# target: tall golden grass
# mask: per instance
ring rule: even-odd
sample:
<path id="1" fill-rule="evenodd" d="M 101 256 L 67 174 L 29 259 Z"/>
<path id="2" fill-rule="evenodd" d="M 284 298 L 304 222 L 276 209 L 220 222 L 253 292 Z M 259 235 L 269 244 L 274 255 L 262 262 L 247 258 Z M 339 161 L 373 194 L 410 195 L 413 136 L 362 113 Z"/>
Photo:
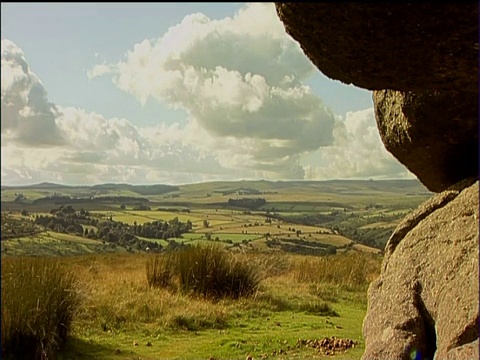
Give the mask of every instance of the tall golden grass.
<path id="1" fill-rule="evenodd" d="M 258 268 L 245 257 L 236 256 L 226 250 L 222 247 L 215 244 L 206 246 L 199 245 L 173 252 L 169 252 L 148 260 L 146 268 L 147 272 L 147 280 L 150 286 L 172 287 L 173 277 L 177 277 L 179 287 L 183 293 L 194 293 L 203 297 L 211 299 L 231 298 L 235 299 L 253 294 L 256 290 L 260 281 Z"/>
<path id="2" fill-rule="evenodd" d="M 309 257 L 276 253 L 229 253 L 223 249 L 199 248 L 193 253 L 185 252 L 184 259 L 180 260 L 177 252 L 170 256 L 146 254 L 120 254 L 94 255 L 53 260 L 41 259 L 3 259 L 2 264 L 2 356 L 8 355 L 23 359 L 54 358 L 58 347 L 62 345 L 71 329 L 73 333 L 88 336 L 94 331 L 112 332 L 145 329 L 159 334 L 167 329 L 176 330 L 225 329 L 245 314 L 268 314 L 273 311 L 298 311 L 335 316 L 335 312 L 329 304 L 345 294 L 341 292 L 352 288 L 363 297 L 368 283 L 379 274 L 381 259 L 374 255 L 355 252 L 324 257 Z M 246 292 L 249 296 L 238 296 L 240 289 L 232 296 L 222 296 L 236 286 L 243 290 L 243 277 L 252 277 L 254 286 Z M 185 289 L 181 286 L 180 273 L 182 266 L 185 272 Z M 212 286 L 213 294 L 207 290 L 195 291 L 194 287 Z M 237 277 L 231 275 L 237 271 L 244 275 Z M 220 281 L 215 277 L 228 274 Z M 241 263 L 247 270 L 236 268 Z M 153 281 L 151 277 L 161 279 Z"/>
<path id="3" fill-rule="evenodd" d="M 327 303 L 335 302 L 342 295 L 342 291 L 349 288 L 359 292 L 359 297 L 366 297 L 366 285 L 379 274 L 381 259 L 370 254 L 360 253 L 322 257 L 309 257 L 285 254 L 280 252 L 270 254 L 262 253 L 225 253 L 229 261 L 251 264 L 259 281 L 258 286 L 251 296 L 234 299 L 227 297 L 220 299 L 204 298 L 202 294 L 191 291 L 182 292 L 177 267 L 173 260 L 176 255 L 170 258 L 151 254 L 136 254 L 89 256 L 80 258 L 70 263 L 80 280 L 83 299 L 83 305 L 77 316 L 77 329 L 84 331 L 97 326 L 105 331 L 119 331 L 137 327 L 140 322 L 158 329 L 185 329 L 190 330 L 206 328 L 223 329 L 241 313 L 249 312 L 292 311 L 309 311 L 333 314 Z M 161 280 L 148 280 L 150 276 L 157 277 Z M 188 265 L 195 262 L 192 258 L 188 258 Z"/>
<path id="4" fill-rule="evenodd" d="M 16 359 L 54 359 L 59 348 L 64 345 L 70 331 L 75 312 L 79 304 L 75 277 L 71 271 L 64 268 L 57 260 L 51 259 L 26 258 L 18 259 L 2 259 L 2 271 L 1 278 L 2 292 L 1 313 L 2 317 L 1 324 L 2 357 Z"/>
<path id="5" fill-rule="evenodd" d="M 346 288 L 352 288 L 365 287 L 378 276 L 381 259 L 379 255 L 373 254 L 354 252 L 347 253 L 330 256 L 318 257 L 296 257 L 292 264 L 292 274 L 295 280 L 299 282 L 332 284 L 342 286 Z"/>

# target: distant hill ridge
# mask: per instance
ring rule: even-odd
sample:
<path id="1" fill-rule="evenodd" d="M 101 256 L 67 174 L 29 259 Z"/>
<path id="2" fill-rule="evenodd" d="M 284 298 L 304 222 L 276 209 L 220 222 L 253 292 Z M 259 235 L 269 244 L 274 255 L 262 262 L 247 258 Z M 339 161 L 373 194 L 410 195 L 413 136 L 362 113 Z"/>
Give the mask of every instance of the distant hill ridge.
<path id="1" fill-rule="evenodd" d="M 186 188 L 203 186 L 216 189 L 217 192 L 232 191 L 258 192 L 260 190 L 285 188 L 286 187 L 294 187 L 344 185 L 352 185 L 367 186 L 371 188 L 380 187 L 395 187 L 399 188 L 410 187 L 418 187 L 418 189 L 428 191 L 417 179 L 393 179 L 389 180 L 338 180 L 304 181 L 300 180 L 288 181 L 245 180 L 231 181 L 216 181 L 186 184 L 180 185 L 156 184 L 146 185 L 135 185 L 123 183 L 109 183 L 90 185 L 70 185 L 47 182 L 43 182 L 38 184 L 24 185 L 2 185 L 0 189 L 59 189 L 63 188 L 74 189 L 107 190 L 113 190 L 117 191 L 126 190 L 136 192 L 142 195 L 146 195 L 161 194 L 175 191 L 179 191 Z"/>
<path id="2" fill-rule="evenodd" d="M 37 184 L 16 186 L 6 185 L 2 185 L 0 189 L 17 189 L 21 190 L 44 189 L 52 190 L 59 189 L 79 189 L 102 190 L 111 190 L 118 191 L 127 190 L 135 192 L 141 195 L 147 195 L 162 194 L 179 190 L 178 186 L 160 184 L 150 185 L 134 185 L 121 183 L 117 184 L 113 183 L 100 184 L 91 186 L 87 185 L 68 185 L 45 182 Z"/>

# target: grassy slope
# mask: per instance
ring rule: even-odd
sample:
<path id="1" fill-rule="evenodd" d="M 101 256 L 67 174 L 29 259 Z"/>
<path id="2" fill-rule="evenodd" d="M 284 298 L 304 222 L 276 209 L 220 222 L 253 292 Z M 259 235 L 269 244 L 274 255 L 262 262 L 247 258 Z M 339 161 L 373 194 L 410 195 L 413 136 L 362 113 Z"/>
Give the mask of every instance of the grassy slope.
<path id="1" fill-rule="evenodd" d="M 31 236 L 21 237 L 2 241 L 1 246 L 2 256 L 62 256 L 79 255 L 112 252 L 123 252 L 122 248 L 118 247 L 114 250 L 105 246 L 99 241 L 68 234 L 59 233 L 47 231 L 42 233 Z"/>
<path id="2" fill-rule="evenodd" d="M 296 182 L 243 181 L 227 182 L 214 182 L 184 185 L 179 186 L 179 190 L 168 194 L 148 195 L 151 201 L 197 203 L 207 203 L 226 202 L 229 198 L 242 197 L 261 197 L 266 198 L 268 202 L 277 202 L 281 204 L 287 202 L 317 202 L 332 203 L 337 203 L 347 206 L 363 206 L 373 202 L 385 204 L 393 202 L 407 206 L 413 202 L 418 202 L 432 195 L 416 180 L 364 181 L 347 181 L 334 180 L 312 182 L 308 181 Z M 26 188 L 15 187 L 3 189 L 1 193 L 2 201 L 13 201 L 15 193 L 22 193 L 27 196 L 27 200 L 43 196 L 51 195 L 55 192 L 63 195 L 80 196 L 88 194 L 98 196 L 140 196 L 141 194 L 135 192 L 135 188 L 120 186 L 113 190 L 104 190 L 100 194 L 98 189 L 91 189 L 83 187 L 33 187 Z M 249 195 L 238 195 L 234 193 L 223 195 L 217 191 L 237 190 L 240 189 L 254 189 L 264 193 Z M 172 198 L 172 193 L 179 197 Z"/>
<path id="3" fill-rule="evenodd" d="M 327 228 L 291 224 L 281 221 L 273 220 L 271 224 L 265 223 L 266 214 L 246 214 L 240 211 L 200 209 L 185 213 L 162 211 L 137 211 L 129 210 L 91 211 L 92 214 L 101 218 L 107 218 L 111 216 L 116 221 L 121 221 L 132 225 L 136 222 L 141 224 L 158 220 L 167 221 L 177 217 L 184 222 L 188 220 L 192 221 L 193 227 L 192 233 L 184 234 L 183 237 L 175 240 L 179 242 L 188 242 L 192 244 L 207 239 L 207 235 L 213 240 L 217 239 L 221 241 L 231 240 L 232 243 L 242 243 L 244 239 L 252 242 L 250 247 L 259 250 L 268 250 L 265 244 L 266 234 L 270 234 L 270 238 L 301 240 L 336 246 L 342 246 L 349 244 L 351 240 L 341 235 L 334 234 Z M 2 243 L 2 255 L 33 255 L 37 256 L 46 255 L 72 255 L 118 251 L 126 251 L 121 248 L 113 249 L 103 245 L 99 241 L 50 231 L 28 237 L 7 240 Z M 166 241 L 147 239 L 143 240 L 150 240 L 166 245 Z M 208 227 L 204 227 L 204 220 L 208 221 Z M 369 250 L 360 246 L 359 250 Z M 300 235 L 295 234 L 297 230 L 301 231 Z"/>
<path id="4" fill-rule="evenodd" d="M 115 250 L 106 248 L 99 242 L 65 234 L 45 232 L 35 236 L 2 241 L 2 255 L 65 255 L 98 254 L 67 259 L 69 266 L 73 266 L 83 285 L 82 294 L 86 302 L 77 317 L 74 326 L 74 337 L 64 359 L 132 359 L 187 358 L 245 359 L 247 352 L 259 359 L 264 352 L 270 354 L 275 350 L 291 348 L 287 355 L 274 358 L 321 358 L 313 349 L 294 349 L 298 338 L 313 339 L 328 336 L 346 337 L 359 341 L 359 347 L 334 357 L 338 359 L 358 359 L 363 351 L 361 328 L 366 309 L 366 287 L 353 289 L 327 284 L 316 285 L 297 283 L 288 272 L 266 278 L 256 298 L 246 301 L 210 303 L 163 290 L 147 289 L 142 255 L 97 255 L 102 252 L 125 250 L 119 247 Z M 289 224 L 265 224 L 265 212 L 248 214 L 220 207 L 208 209 L 201 204 L 224 203 L 237 195 L 220 195 L 213 190 L 252 188 L 271 193 L 244 197 L 264 197 L 268 202 L 263 211 L 274 207 L 285 212 L 330 212 L 335 209 L 353 211 L 364 216 L 375 216 L 379 214 L 405 213 L 431 195 L 417 182 L 354 182 L 257 182 L 221 182 L 180 186 L 177 198 L 168 198 L 169 194 L 149 196 L 151 200 L 159 200 L 151 209 L 173 207 L 166 201 L 181 202 L 192 209 L 191 213 L 160 211 L 121 211 L 117 204 L 103 204 L 99 209 L 109 206 L 114 220 L 141 223 L 178 217 L 181 221 L 192 220 L 194 232 L 177 241 L 203 242 L 208 231 L 213 237 L 239 242 L 247 238 L 254 249 L 267 250 L 263 234 L 267 232 L 296 239 L 296 234 L 288 230 Z M 330 230 L 296 225 L 296 230 L 300 230 L 307 241 L 317 241 L 340 246 L 351 240 L 330 233 L 319 234 L 316 232 Z M 2 189 L 2 202 L 14 200 L 14 192 L 22 192 L 30 199 L 59 189 L 33 188 L 28 190 Z M 323 301 L 328 301 L 340 317 L 321 316 L 310 311 Z M 275 250 L 273 261 L 278 266 L 291 257 Z M 362 228 L 392 227 L 393 223 L 377 221 Z M 62 188 L 61 193 L 81 193 L 89 189 Z M 372 249 L 356 244 L 355 249 L 367 252 Z M 203 227 L 203 220 L 209 220 L 209 228 Z M 374 209 L 365 209 L 372 204 L 381 205 Z M 109 195 L 128 193 L 118 190 Z M 137 341 L 139 345 L 133 347 L 133 341 Z M 15 204 L 20 209 L 24 204 Z"/>
<path id="5" fill-rule="evenodd" d="M 274 357 L 279 359 L 304 358 L 314 358 L 319 355 L 311 348 L 294 348 L 298 339 L 315 339 L 331 336 L 354 339 L 359 342 L 358 347 L 334 358 L 339 359 L 359 359 L 364 348 L 361 330 L 363 318 L 366 311 L 366 286 L 348 290 L 340 285 L 296 281 L 291 266 L 304 257 L 282 256 L 261 256 L 256 260 L 265 274 L 259 291 L 254 298 L 239 300 L 224 300 L 213 302 L 161 289 L 149 289 L 146 283 L 144 265 L 145 255 L 107 256 L 83 257 L 68 261 L 83 284 L 82 291 L 85 297 L 85 304 L 74 325 L 74 337 L 69 346 L 65 359 L 194 359 L 244 359 L 248 353 L 258 360 L 265 352 L 271 356 L 273 350 L 287 350 L 287 355 Z M 327 300 L 339 316 L 323 315 L 317 311 L 317 306 Z M 377 259 L 375 267 L 380 267 Z M 149 341 L 153 346 L 146 346 Z"/>

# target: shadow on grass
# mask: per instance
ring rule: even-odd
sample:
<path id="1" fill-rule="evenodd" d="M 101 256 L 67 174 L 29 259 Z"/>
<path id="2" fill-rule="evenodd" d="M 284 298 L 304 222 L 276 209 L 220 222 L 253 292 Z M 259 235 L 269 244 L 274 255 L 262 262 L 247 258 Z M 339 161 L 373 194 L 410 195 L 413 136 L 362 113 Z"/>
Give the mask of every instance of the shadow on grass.
<path id="1" fill-rule="evenodd" d="M 118 353 L 115 348 L 106 346 L 98 343 L 92 340 L 86 340 L 74 337 L 70 337 L 67 341 L 65 349 L 61 351 L 58 355 L 58 360 L 74 360 L 105 359 L 115 357 Z"/>

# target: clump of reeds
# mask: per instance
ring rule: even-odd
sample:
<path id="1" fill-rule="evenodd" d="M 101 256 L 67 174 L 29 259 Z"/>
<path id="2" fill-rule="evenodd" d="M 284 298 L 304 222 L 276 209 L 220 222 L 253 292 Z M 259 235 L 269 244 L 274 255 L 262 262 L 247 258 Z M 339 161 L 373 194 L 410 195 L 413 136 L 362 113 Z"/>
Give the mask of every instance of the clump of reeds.
<path id="1" fill-rule="evenodd" d="M 65 344 L 75 312 L 79 304 L 79 298 L 76 289 L 76 282 L 73 272 L 64 269 L 55 259 L 35 258 L 21 258 L 19 259 L 2 259 L 2 266 L 1 283 L 2 287 L 1 314 L 1 325 L 2 357 L 14 359 L 54 359 L 58 350 Z"/>
<path id="2" fill-rule="evenodd" d="M 247 257 L 240 257 L 230 253 L 218 245 L 206 246 L 197 245 L 179 251 L 163 254 L 158 257 L 147 260 L 147 278 L 150 285 L 162 287 L 172 282 L 171 271 L 175 274 L 181 291 L 185 293 L 192 293 L 209 299 L 231 298 L 235 299 L 241 297 L 252 295 L 256 290 L 260 280 L 257 267 L 248 261 Z"/>
<path id="3" fill-rule="evenodd" d="M 175 252 L 171 252 L 153 256 L 148 259 L 146 265 L 146 274 L 148 283 L 150 287 L 163 288 L 168 288 L 175 289 L 175 277 L 176 269 Z"/>

